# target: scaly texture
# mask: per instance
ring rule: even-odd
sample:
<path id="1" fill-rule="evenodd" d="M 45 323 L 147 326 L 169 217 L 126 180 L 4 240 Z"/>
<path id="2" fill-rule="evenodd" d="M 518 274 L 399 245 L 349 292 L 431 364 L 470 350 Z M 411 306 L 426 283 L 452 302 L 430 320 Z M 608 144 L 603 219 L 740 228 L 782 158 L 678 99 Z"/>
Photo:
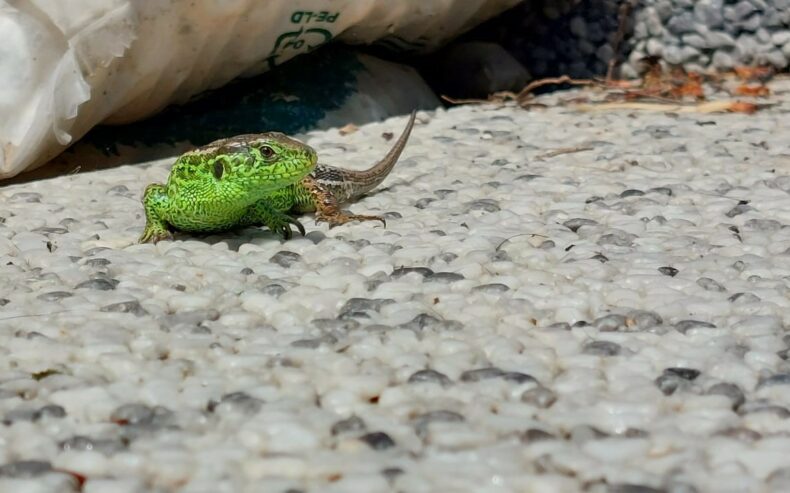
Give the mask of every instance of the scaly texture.
<path id="1" fill-rule="evenodd" d="M 174 164 L 166 185 L 152 184 L 146 188 L 143 199 L 146 216 L 146 227 L 140 239 L 140 243 L 155 242 L 172 237 L 172 230 L 188 232 L 213 232 L 248 226 L 265 226 L 287 239 L 291 237 L 293 224 L 302 235 L 305 228 L 287 212 L 316 212 L 316 222 L 327 222 L 333 226 L 356 220 L 385 220 L 378 216 L 346 214 L 338 206 L 374 189 L 389 174 L 405 146 L 414 123 L 415 115 L 413 111 L 406 128 L 388 154 L 377 164 L 365 171 L 354 171 L 316 164 L 316 152 L 308 146 L 279 133 L 243 135 L 218 141 L 184 154 Z"/>

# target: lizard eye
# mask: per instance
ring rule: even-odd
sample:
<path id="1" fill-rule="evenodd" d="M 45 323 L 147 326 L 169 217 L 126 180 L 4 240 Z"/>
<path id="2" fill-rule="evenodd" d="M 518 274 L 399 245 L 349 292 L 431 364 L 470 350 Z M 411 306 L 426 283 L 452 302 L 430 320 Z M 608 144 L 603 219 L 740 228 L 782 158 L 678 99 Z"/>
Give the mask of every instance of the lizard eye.
<path id="1" fill-rule="evenodd" d="M 260 149 L 261 155 L 267 158 L 271 157 L 274 155 L 274 151 L 271 147 L 267 146 L 262 146 Z"/>

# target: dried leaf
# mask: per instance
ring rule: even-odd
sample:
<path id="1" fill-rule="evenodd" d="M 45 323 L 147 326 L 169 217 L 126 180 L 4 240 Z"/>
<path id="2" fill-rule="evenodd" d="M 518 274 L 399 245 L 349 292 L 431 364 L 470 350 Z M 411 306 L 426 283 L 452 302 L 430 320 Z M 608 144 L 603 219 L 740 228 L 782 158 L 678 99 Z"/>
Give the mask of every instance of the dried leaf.
<path id="1" fill-rule="evenodd" d="M 636 110 L 662 112 L 689 113 L 707 113 L 728 112 L 745 113 L 749 114 L 753 113 L 759 109 L 758 105 L 750 103 L 738 101 L 712 101 L 696 104 L 678 104 L 631 102 L 615 103 L 606 103 L 591 105 L 579 105 L 575 108 L 581 111 L 602 111 L 623 109 L 628 110 Z"/>
<path id="2" fill-rule="evenodd" d="M 351 123 L 350 123 L 339 129 L 340 136 L 341 135 L 347 135 L 355 132 L 358 131 L 358 127 L 355 125 Z"/>
<path id="3" fill-rule="evenodd" d="M 760 97 L 766 97 L 770 95 L 770 91 L 767 86 L 761 85 L 750 85 L 744 84 L 739 86 L 734 90 L 734 94 L 743 96 Z"/>
<path id="4" fill-rule="evenodd" d="M 737 77 L 746 81 L 759 81 L 764 82 L 771 79 L 774 74 L 774 69 L 770 66 L 762 66 L 750 67 L 742 66 L 740 67 L 735 67 L 734 70 Z"/>
<path id="5" fill-rule="evenodd" d="M 700 75 L 696 73 L 691 72 L 689 73 L 684 73 L 684 79 L 678 80 L 679 84 L 674 87 L 670 92 L 670 95 L 678 99 L 681 99 L 685 97 L 693 97 L 697 99 L 704 99 L 704 91 L 702 85 L 702 79 Z"/>

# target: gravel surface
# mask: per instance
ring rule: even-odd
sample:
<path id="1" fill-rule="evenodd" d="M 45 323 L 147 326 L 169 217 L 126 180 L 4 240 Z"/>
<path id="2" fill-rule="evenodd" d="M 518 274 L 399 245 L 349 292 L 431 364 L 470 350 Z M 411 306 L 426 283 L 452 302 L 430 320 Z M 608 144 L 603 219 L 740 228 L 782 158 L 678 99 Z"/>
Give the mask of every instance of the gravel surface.
<path id="1" fill-rule="evenodd" d="M 144 222 L 139 198 L 146 183 L 166 178 L 169 162 L 76 175 L 0 189 L 0 492 L 55 492 L 447 492 L 603 491 L 616 492 L 790 491 L 790 330 L 790 82 L 774 83 L 774 106 L 750 116 L 615 112 L 582 114 L 550 103 L 569 94 L 545 96 L 546 110 L 483 106 L 420 114 L 409 145 L 385 188 L 350 207 L 353 211 L 386 214 L 387 229 L 366 222 L 328 230 L 305 217 L 309 235 L 286 242 L 257 229 L 136 246 Z M 305 135 L 325 162 L 361 168 L 378 159 L 390 146 L 381 133 L 400 131 L 404 117 L 341 136 L 336 130 Z M 554 152 L 574 145 L 592 149 L 568 154 Z"/>
<path id="2" fill-rule="evenodd" d="M 790 0 L 534 0 L 522 4 L 483 25 L 467 37 L 497 41 L 521 62 L 533 77 L 538 78 L 565 75 L 581 78 L 604 75 L 614 52 L 613 40 L 619 28 L 618 11 L 621 1 L 631 1 L 634 5 L 620 49 L 619 59 L 622 63 L 622 77 L 636 78 L 643 68 L 639 60 L 648 55 L 660 56 L 669 64 L 682 65 L 689 70 L 701 72 L 714 70 L 730 71 L 737 66 L 763 65 L 786 71 L 790 65 Z"/>

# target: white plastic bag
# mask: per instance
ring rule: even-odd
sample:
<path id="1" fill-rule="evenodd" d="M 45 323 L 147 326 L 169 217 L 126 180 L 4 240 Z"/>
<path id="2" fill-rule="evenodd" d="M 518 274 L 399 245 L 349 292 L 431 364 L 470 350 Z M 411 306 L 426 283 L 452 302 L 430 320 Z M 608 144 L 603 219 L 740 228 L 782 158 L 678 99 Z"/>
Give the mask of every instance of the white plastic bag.
<path id="1" fill-rule="evenodd" d="M 461 32 L 515 4 L 520 0 L 315 0 L 20 0 L 10 3 L 0 0 L 0 142 L 0 180 L 43 164 L 99 123 L 124 123 L 144 118 L 173 103 L 183 103 L 197 93 L 223 85 L 235 77 L 256 75 L 335 38 L 351 44 L 367 44 L 385 38 L 386 44 L 416 51 L 429 51 Z"/>

